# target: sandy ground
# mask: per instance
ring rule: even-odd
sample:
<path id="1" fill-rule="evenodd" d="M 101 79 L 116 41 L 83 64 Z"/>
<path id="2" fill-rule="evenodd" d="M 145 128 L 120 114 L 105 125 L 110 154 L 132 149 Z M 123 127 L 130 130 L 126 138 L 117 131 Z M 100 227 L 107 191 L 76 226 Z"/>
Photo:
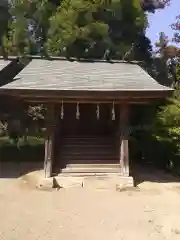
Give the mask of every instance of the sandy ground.
<path id="1" fill-rule="evenodd" d="M 130 240 L 134 239 L 143 240 L 156 239 L 160 240 L 165 239 L 173 240 L 180 239 L 180 183 L 167 175 L 164 181 L 160 175 L 153 173 L 152 178 L 139 184 L 137 189 L 121 192 L 113 190 L 107 190 L 79 188 L 75 188 L 46 191 L 38 190 L 25 184 L 19 178 L 0 178 L 0 240 L 57 240 L 61 239 L 94 240 L 98 239 L 109 240 Z"/>

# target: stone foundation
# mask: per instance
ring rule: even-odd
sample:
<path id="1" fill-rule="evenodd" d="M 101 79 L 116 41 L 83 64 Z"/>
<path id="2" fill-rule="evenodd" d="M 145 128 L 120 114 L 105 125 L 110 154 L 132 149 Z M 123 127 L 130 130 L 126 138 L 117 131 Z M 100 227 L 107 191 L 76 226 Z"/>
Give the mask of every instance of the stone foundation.
<path id="1" fill-rule="evenodd" d="M 103 176 L 104 175 L 100 176 L 59 176 L 51 178 L 41 179 L 38 183 L 38 187 L 41 188 L 45 189 L 50 188 L 84 188 L 103 189 L 114 189 L 120 191 L 134 187 L 134 181 L 132 177 L 126 177 L 113 175 L 109 175 Z"/>

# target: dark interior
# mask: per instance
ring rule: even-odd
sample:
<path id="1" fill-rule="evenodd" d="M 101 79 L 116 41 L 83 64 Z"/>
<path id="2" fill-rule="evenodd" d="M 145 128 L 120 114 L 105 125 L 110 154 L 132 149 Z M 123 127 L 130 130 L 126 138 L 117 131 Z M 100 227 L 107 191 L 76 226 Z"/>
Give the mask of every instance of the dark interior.
<path id="1" fill-rule="evenodd" d="M 114 106 L 115 112 L 115 118 L 116 119 L 112 120 L 112 114 L 113 104 L 99 104 L 99 119 L 97 116 L 97 108 L 98 104 L 79 104 L 79 119 L 77 119 L 77 103 L 71 104 L 64 104 L 64 116 L 61 120 L 61 105 L 56 109 L 59 113 L 59 117 L 57 123 L 57 128 L 55 136 L 55 167 L 54 165 L 55 172 L 59 172 L 63 169 L 69 164 L 97 164 L 108 164 L 119 163 L 118 153 L 116 151 L 116 133 L 118 129 L 119 123 L 119 112 L 118 107 Z"/>
<path id="2" fill-rule="evenodd" d="M 77 104 L 73 103 L 74 104 L 65 104 L 64 107 L 64 117 L 62 120 L 60 114 L 59 115 L 59 119 L 58 123 L 59 127 L 59 131 L 58 131 L 61 136 L 82 135 L 80 136 L 96 135 L 107 136 L 115 134 L 116 131 L 118 126 L 119 120 L 119 112 L 117 106 L 114 106 L 115 112 L 115 120 L 112 120 L 112 112 L 113 104 L 99 104 L 99 120 L 97 117 L 97 108 L 98 104 L 80 104 L 79 107 L 79 112 L 80 114 L 79 119 L 76 119 Z M 61 106 L 59 106 L 59 112 L 61 112 Z"/>

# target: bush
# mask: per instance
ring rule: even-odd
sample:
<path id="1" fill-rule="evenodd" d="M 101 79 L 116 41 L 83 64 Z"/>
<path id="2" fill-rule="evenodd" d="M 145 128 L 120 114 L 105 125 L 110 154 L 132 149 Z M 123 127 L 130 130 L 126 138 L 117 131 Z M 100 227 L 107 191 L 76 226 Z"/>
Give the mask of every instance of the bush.
<path id="1" fill-rule="evenodd" d="M 155 120 L 153 124 L 152 130 L 146 133 L 146 137 L 142 136 L 142 143 L 144 150 L 144 157 L 148 163 L 149 160 L 155 165 L 163 168 L 170 169 L 174 171 L 180 167 L 180 160 L 179 156 L 180 150 L 180 101 L 174 98 L 169 101 L 166 105 L 160 108 L 156 115 Z M 145 145 L 143 144 L 145 141 Z"/>
<path id="2" fill-rule="evenodd" d="M 28 137 L 28 141 L 25 145 L 22 139 L 21 138 L 18 146 L 17 146 L 11 142 L 11 140 L 7 137 L 2 137 L 4 138 L 0 138 L 0 155 L 1 161 L 15 161 L 19 162 L 26 161 L 43 161 L 44 159 L 44 141 L 43 139 L 39 139 L 35 137 Z"/>
<path id="3" fill-rule="evenodd" d="M 175 98 L 167 102 L 163 106 L 159 107 L 152 105 L 148 107 L 141 107 L 141 109 L 135 109 L 135 116 L 133 124 L 137 125 L 146 126 L 148 127 L 140 129 L 132 134 L 133 138 L 130 143 L 131 143 L 131 149 L 130 153 L 132 161 L 135 161 L 141 164 L 145 164 L 149 163 L 161 168 L 165 169 L 170 168 L 173 170 L 180 168 L 180 105 L 180 101 L 174 97 Z"/>

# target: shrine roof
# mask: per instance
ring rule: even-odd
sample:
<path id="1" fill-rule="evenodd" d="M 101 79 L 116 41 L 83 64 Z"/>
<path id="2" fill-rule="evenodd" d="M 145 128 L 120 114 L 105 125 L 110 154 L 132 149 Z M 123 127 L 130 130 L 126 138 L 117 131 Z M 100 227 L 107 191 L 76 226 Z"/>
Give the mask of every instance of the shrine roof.
<path id="1" fill-rule="evenodd" d="M 172 89 L 165 86 L 161 85 L 155 80 L 144 70 L 136 63 L 119 62 L 115 61 L 111 62 L 103 61 L 74 61 L 60 60 L 32 59 L 13 80 L 13 81 L 1 87 L 0 86 L 0 90 L 44 90 L 51 91 L 55 90 L 60 91 L 94 91 L 105 92 L 112 91 L 110 92 L 123 91 L 151 91 L 155 92 L 160 91 L 172 91 Z M 2 61 L 2 64 L 0 61 L 0 67 L 7 63 Z"/>

